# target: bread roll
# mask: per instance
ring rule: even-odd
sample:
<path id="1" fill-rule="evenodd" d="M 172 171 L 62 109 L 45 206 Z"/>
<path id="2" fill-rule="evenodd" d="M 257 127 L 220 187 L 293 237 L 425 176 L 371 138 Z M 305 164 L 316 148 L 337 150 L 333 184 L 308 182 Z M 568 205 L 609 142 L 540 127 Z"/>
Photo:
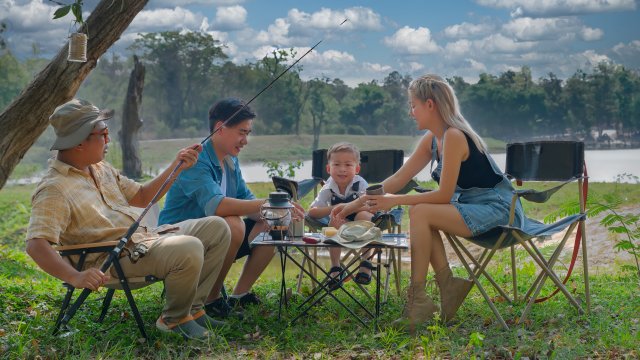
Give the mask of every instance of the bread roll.
<path id="1" fill-rule="evenodd" d="M 331 237 L 337 234 L 338 230 L 334 227 L 323 227 L 322 230 L 322 235 L 324 235 L 326 237 Z"/>

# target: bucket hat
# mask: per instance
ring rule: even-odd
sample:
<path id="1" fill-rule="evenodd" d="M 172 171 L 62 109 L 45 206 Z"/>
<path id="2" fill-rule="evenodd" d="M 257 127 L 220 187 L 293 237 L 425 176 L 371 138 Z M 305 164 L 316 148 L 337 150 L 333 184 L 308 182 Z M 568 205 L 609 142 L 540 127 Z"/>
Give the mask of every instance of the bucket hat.
<path id="1" fill-rule="evenodd" d="M 364 220 L 355 220 L 344 224 L 339 228 L 337 234 L 325 240 L 325 242 L 330 242 L 332 241 L 348 248 L 360 248 L 367 245 L 372 242 L 382 242 L 382 232 L 373 222 Z"/>
<path id="2" fill-rule="evenodd" d="M 101 121 L 107 120 L 113 117 L 114 110 L 101 110 L 86 100 L 78 99 L 74 99 L 66 103 L 57 107 L 49 119 L 56 135 L 56 138 L 50 150 L 64 150 L 76 146 L 86 139 L 94 128 L 95 124 Z"/>

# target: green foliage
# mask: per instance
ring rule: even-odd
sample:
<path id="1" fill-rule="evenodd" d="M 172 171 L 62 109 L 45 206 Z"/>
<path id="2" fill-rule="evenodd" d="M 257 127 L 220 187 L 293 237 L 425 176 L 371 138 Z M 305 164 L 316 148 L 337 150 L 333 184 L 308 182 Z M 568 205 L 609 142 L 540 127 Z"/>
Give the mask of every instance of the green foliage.
<path id="1" fill-rule="evenodd" d="M 296 161 L 287 163 L 281 163 L 276 160 L 265 160 L 262 165 L 267 168 L 267 174 L 271 177 L 276 176 L 290 178 L 294 178 L 296 169 L 300 169 L 303 164 L 301 160 Z"/>
<path id="2" fill-rule="evenodd" d="M 54 13 L 53 19 L 57 19 L 66 16 L 71 10 L 75 22 L 80 25 L 84 23 L 82 12 L 83 0 L 75 0 L 72 4 L 64 5 L 57 9 Z"/>
<path id="3" fill-rule="evenodd" d="M 155 117 L 166 123 L 171 130 L 178 131 L 184 126 L 183 119 L 196 118 L 204 119 L 200 125 L 202 130 L 206 128 L 206 109 L 211 100 L 211 93 L 210 84 L 216 74 L 221 61 L 227 58 L 219 41 L 213 38 L 210 34 L 202 32 L 190 32 L 166 31 L 166 32 L 142 34 L 129 49 L 141 53 L 140 58 L 148 70 L 148 74 L 143 105 L 147 110 L 147 116 Z M 185 136 L 177 131 L 176 136 Z"/>
<path id="4" fill-rule="evenodd" d="M 586 203 L 588 217 L 594 217 L 600 214 L 605 213 L 604 217 L 600 220 L 600 224 L 608 230 L 611 234 L 620 235 L 624 237 L 615 236 L 616 240 L 614 246 L 615 250 L 628 252 L 634 257 L 636 266 L 635 270 L 640 281 L 640 214 L 631 212 L 624 213 L 621 208 L 622 204 L 626 202 L 621 193 L 615 191 L 601 195 L 591 195 Z M 580 205 L 575 201 L 565 203 L 545 218 L 545 222 L 553 222 L 557 218 L 571 215 L 579 213 L 580 209 Z M 627 174 L 617 176 L 619 180 L 624 178 Z"/>

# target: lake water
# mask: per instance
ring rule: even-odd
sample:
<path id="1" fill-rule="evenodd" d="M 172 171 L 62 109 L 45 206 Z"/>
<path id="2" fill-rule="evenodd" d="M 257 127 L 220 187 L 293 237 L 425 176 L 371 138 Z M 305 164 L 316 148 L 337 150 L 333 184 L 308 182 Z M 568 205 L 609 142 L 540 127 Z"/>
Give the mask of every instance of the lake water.
<path id="1" fill-rule="evenodd" d="M 621 150 L 589 150 L 585 151 L 585 158 L 590 182 L 616 182 L 616 175 L 629 174 L 640 177 L 640 149 L 623 149 Z M 246 182 L 263 182 L 270 181 L 270 177 L 266 174 L 266 168 L 260 163 L 250 163 L 240 165 Z M 311 178 L 311 160 L 304 161 L 302 168 L 296 171 L 295 180 L 301 180 Z M 504 170 L 506 153 L 492 154 L 492 155 L 497 164 Z M 417 178 L 422 181 L 426 181 L 430 180 L 430 175 L 427 168 L 419 173 Z M 635 182 L 633 178 L 626 177 L 621 181 L 626 182 Z"/>
<path id="2" fill-rule="evenodd" d="M 590 182 L 615 182 L 618 175 L 625 174 L 629 174 L 632 176 L 640 177 L 640 149 L 624 149 L 620 150 L 591 150 L 585 151 L 585 155 Z M 242 163 L 241 167 L 244 177 L 247 182 L 267 182 L 271 179 L 267 174 L 266 169 L 262 163 Z M 303 162 L 302 168 L 296 171 L 295 180 L 301 180 L 311 178 L 311 159 Z M 22 184 L 37 183 L 44 174 L 44 172 L 31 177 L 14 180 L 9 180 L 7 184 Z M 504 170 L 506 153 L 492 154 L 492 155 L 498 165 Z M 417 176 L 418 180 L 425 181 L 431 180 L 428 169 L 420 172 Z M 621 182 L 636 182 L 635 178 L 629 177 L 622 177 Z M 168 164 L 153 166 L 157 169 L 162 169 L 167 168 Z"/>

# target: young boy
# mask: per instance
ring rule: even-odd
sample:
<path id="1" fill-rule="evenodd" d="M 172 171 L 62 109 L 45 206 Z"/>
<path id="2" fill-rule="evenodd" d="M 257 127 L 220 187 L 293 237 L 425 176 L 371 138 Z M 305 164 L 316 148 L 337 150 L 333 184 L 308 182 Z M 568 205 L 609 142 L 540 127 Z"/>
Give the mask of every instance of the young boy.
<path id="1" fill-rule="evenodd" d="M 338 204 L 349 203 L 364 194 L 368 184 L 361 176 L 357 175 L 360 170 L 360 152 L 355 145 L 345 142 L 335 144 L 328 149 L 326 170 L 331 175 L 310 206 L 308 213 L 309 217 L 319 219 L 329 216 L 334 206 Z M 333 290 L 338 288 L 345 275 L 340 263 L 341 251 L 340 247 L 333 247 L 329 249 L 331 264 L 330 275 L 332 279 L 328 287 Z M 371 274 L 372 264 L 366 260 L 368 249 L 361 254 L 363 260 L 360 264 L 360 268 L 354 279 L 355 282 L 365 285 L 371 283 Z M 350 220 L 371 220 L 374 214 L 362 209 L 346 217 Z M 336 219 L 331 219 L 328 224 L 338 229 L 342 223 L 337 223 Z M 337 274 L 342 274 L 340 278 L 336 280 Z"/>

